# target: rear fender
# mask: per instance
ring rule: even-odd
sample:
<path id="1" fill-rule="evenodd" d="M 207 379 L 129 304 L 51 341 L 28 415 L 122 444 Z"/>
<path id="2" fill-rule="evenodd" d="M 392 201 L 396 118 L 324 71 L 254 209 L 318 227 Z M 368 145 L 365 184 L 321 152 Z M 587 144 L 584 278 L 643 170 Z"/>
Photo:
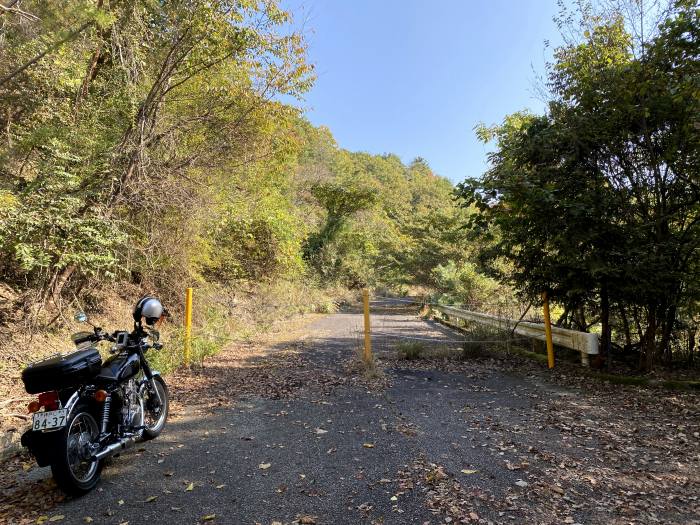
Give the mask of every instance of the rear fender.
<path id="1" fill-rule="evenodd" d="M 80 390 L 74 392 L 68 400 L 63 408 L 68 409 L 67 415 L 67 419 L 69 419 L 78 402 L 80 399 Z"/>
<path id="2" fill-rule="evenodd" d="M 21 440 L 22 446 L 26 447 L 35 458 L 39 467 L 44 467 L 49 465 L 53 456 L 59 451 L 60 439 L 63 434 L 62 429 L 46 432 L 36 431 L 29 429 L 22 435 Z"/>
<path id="3" fill-rule="evenodd" d="M 28 448 L 30 452 L 36 459 L 39 466 L 42 467 L 49 465 L 51 459 L 56 453 L 60 444 L 60 440 L 64 433 L 64 428 L 48 431 L 36 431 L 30 428 L 21 436 L 21 445 Z M 75 391 L 62 408 L 67 409 L 67 420 L 70 418 L 80 398 L 80 391 Z"/>

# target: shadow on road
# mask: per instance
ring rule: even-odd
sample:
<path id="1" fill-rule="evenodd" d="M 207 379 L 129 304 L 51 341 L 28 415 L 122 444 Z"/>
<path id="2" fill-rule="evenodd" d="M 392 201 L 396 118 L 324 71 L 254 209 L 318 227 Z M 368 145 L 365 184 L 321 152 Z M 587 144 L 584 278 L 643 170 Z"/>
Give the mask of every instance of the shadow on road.
<path id="1" fill-rule="evenodd" d="M 396 338 L 373 337 L 381 378 L 369 381 L 353 363 L 362 342 L 362 315 L 353 308 L 315 321 L 302 336 L 262 346 L 236 344 L 206 361 L 204 369 L 178 372 L 168 378 L 175 401 L 173 416 L 161 437 L 123 454 L 106 468 L 99 489 L 83 498 L 56 503 L 60 496 L 46 483 L 47 469 L 21 469 L 23 458 L 16 460 L 14 477 L 4 476 L 0 517 L 11 523 L 30 522 L 40 516 L 63 515 L 62 523 L 83 523 L 88 516 L 98 523 L 199 523 L 207 516 L 210 522 L 238 524 L 307 522 L 320 524 L 381 523 L 485 523 L 690 523 L 700 514 L 692 492 L 700 486 L 692 457 L 700 457 L 697 440 L 687 442 L 683 450 L 665 439 L 665 429 L 680 428 L 689 437 L 698 431 L 697 398 L 594 385 L 494 351 L 470 360 L 459 359 L 459 347 L 436 358 L 408 361 L 397 358 Z M 416 317 L 414 309 L 392 310 L 374 310 L 372 321 L 375 330 L 396 336 L 420 334 L 450 348 L 464 335 Z"/>

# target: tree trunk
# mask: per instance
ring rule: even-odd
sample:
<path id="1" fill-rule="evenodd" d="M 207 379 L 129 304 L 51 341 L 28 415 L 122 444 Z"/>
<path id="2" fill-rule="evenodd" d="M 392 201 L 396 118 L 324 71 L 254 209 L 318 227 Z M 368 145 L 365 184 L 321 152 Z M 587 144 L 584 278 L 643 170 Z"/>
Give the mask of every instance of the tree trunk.
<path id="1" fill-rule="evenodd" d="M 55 305 L 60 308 L 59 301 L 60 303 L 60 296 L 64 287 L 67 283 L 70 278 L 77 268 L 76 264 L 71 264 L 63 269 L 53 284 L 51 291 L 52 298 Z"/>
<path id="2" fill-rule="evenodd" d="M 555 324 L 558 327 L 568 327 L 567 323 L 567 319 L 569 315 L 570 311 L 569 305 L 565 305 L 564 310 L 564 311 Z"/>
<path id="3" fill-rule="evenodd" d="M 577 307 L 574 318 L 579 330 L 583 331 L 587 331 L 587 325 L 585 315 L 585 309 L 583 305 Z"/>
<path id="4" fill-rule="evenodd" d="M 619 306 L 625 339 L 625 344 L 626 348 L 631 348 L 632 344 L 629 321 L 627 315 L 624 305 Z"/>
<path id="5" fill-rule="evenodd" d="M 600 358 L 603 364 L 608 362 L 611 342 L 610 310 L 609 298 L 607 284 L 602 282 L 600 293 L 601 307 L 601 322 L 602 326 Z"/>
<path id="6" fill-rule="evenodd" d="M 636 308 L 633 308 L 633 317 L 637 331 L 638 336 L 640 340 L 641 341 L 643 337 L 643 331 L 641 325 L 639 313 L 638 308 L 634 307 Z"/>
<path id="7" fill-rule="evenodd" d="M 676 305 L 672 304 L 667 310 L 663 324 L 661 343 L 660 350 L 663 356 L 664 362 L 666 365 L 670 365 L 672 361 L 672 354 L 670 344 L 674 324 L 676 315 Z"/>
<path id="8" fill-rule="evenodd" d="M 648 321 L 646 330 L 643 337 L 643 351 L 640 357 L 640 368 L 647 373 L 653 370 L 656 352 L 656 334 L 657 326 L 656 305 L 650 305 L 648 311 Z"/>
<path id="9" fill-rule="evenodd" d="M 688 348 L 689 352 L 688 359 L 688 367 L 692 366 L 694 359 L 694 351 L 696 343 L 696 332 L 695 328 L 688 328 Z"/>
<path id="10" fill-rule="evenodd" d="M 79 108 L 81 101 L 87 96 L 90 84 L 96 78 L 98 69 L 98 64 L 102 56 L 102 51 L 103 47 L 102 40 L 105 35 L 105 31 L 97 31 L 97 37 L 99 41 L 88 64 L 85 76 L 77 93 L 74 104 L 74 112 L 76 112 Z M 97 8 L 100 9 L 103 7 L 103 0 L 97 0 Z"/>

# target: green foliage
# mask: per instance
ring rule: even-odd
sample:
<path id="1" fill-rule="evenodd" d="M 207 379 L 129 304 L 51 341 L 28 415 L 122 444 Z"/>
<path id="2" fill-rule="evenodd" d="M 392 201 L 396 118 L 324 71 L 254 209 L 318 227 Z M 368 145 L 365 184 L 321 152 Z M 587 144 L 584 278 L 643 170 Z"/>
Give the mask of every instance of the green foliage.
<path id="1" fill-rule="evenodd" d="M 437 266 L 432 270 L 433 281 L 438 294 L 436 301 L 445 304 L 462 304 L 477 305 L 487 303 L 497 297 L 497 293 L 505 291 L 497 281 L 479 272 L 475 264 L 470 262 L 460 264 L 450 261 L 446 264 Z"/>
<path id="2" fill-rule="evenodd" d="M 699 136 L 697 129 L 700 101 L 696 94 L 700 60 L 700 12 L 684 2 L 676 3 L 654 37 L 642 44 L 640 56 L 621 16 L 588 19 L 593 28 L 585 30 L 582 41 L 558 48 L 548 77 L 552 95 L 548 115 L 538 116 L 520 113 L 508 116 L 500 126 L 479 128 L 478 135 L 485 141 L 495 140 L 496 151 L 490 155 L 491 167 L 482 179 L 468 179 L 457 188 L 465 206 L 475 207 L 479 213 L 470 217 L 471 231 L 480 234 L 485 244 L 482 257 L 494 274 L 514 285 L 523 295 L 535 301 L 543 290 L 565 307 L 562 321 L 587 330 L 586 313 L 601 317 L 604 348 L 610 344 L 611 325 L 617 323 L 619 339 L 632 337 L 628 315 L 647 326 L 636 334 L 644 349 L 643 368 L 650 369 L 660 353 L 670 362 L 672 333 L 679 321 L 678 314 L 700 299 L 696 273 L 700 240 Z M 495 263 L 508 260 L 507 272 Z M 696 323 L 687 316 L 680 324 Z"/>
<path id="3" fill-rule="evenodd" d="M 400 342 L 396 347 L 399 354 L 402 359 L 411 360 L 415 360 L 420 359 L 422 355 L 425 350 L 425 346 L 420 342 Z"/>
<path id="4" fill-rule="evenodd" d="M 84 213 L 84 203 L 81 198 L 70 194 L 75 190 L 75 177 L 68 173 L 54 173 L 53 178 L 30 185 L 25 192 L 6 200 L 9 204 L 0 214 L 0 249 L 9 259 L 8 264 L 25 274 L 34 276 L 64 269 L 70 266 L 79 266 L 85 275 L 116 275 L 118 262 L 118 250 L 123 248 L 126 236 L 122 232 L 119 223 L 104 216 L 96 210 L 88 214 Z"/>
<path id="5" fill-rule="evenodd" d="M 351 217 L 360 211 L 368 208 L 373 205 L 376 199 L 375 193 L 370 189 L 349 186 L 348 183 L 323 182 L 314 184 L 311 189 L 311 193 L 325 211 L 324 223 L 318 232 L 314 233 L 308 238 L 304 251 L 305 258 L 324 276 L 334 276 L 340 273 L 340 268 L 344 263 L 343 256 L 355 250 L 335 250 L 333 245 Z M 351 248 L 358 249 L 362 247 L 357 244 Z M 362 279 L 359 275 L 352 277 Z"/>
<path id="6" fill-rule="evenodd" d="M 276 0 L 161 2 L 68 0 L 60 3 L 22 0 L 23 15 L 13 9 L 2 14 L 0 46 L 0 279 L 47 304 L 102 284 L 127 281 L 162 296 L 167 304 L 179 303 L 184 286 L 213 284 L 236 290 L 269 291 L 276 312 L 270 313 L 260 304 L 255 313 L 264 321 L 290 312 L 334 311 L 335 305 L 324 289 L 384 286 L 390 289 L 449 284 L 448 268 L 460 268 L 476 254 L 461 228 L 468 213 L 453 205 L 453 184 L 434 174 L 426 161 L 419 158 L 406 165 L 395 155 L 376 155 L 339 149 L 329 129 L 313 127 L 294 106 L 280 102 L 302 97 L 313 81 L 313 68 L 307 61 L 304 35 L 291 30 L 291 16 Z M 476 287 L 488 283 L 475 274 L 470 290 L 455 276 L 456 294 L 477 293 Z M 203 355 L 211 350 L 210 342 L 195 340 Z M 177 358 L 162 356 L 162 367 L 176 366 Z M 300 308 L 298 294 L 309 300 Z"/>
<path id="7" fill-rule="evenodd" d="M 396 155 L 372 155 L 365 153 L 353 153 L 339 149 L 326 130 L 305 130 L 307 149 L 300 159 L 298 181 L 313 213 L 308 218 L 316 226 L 305 247 L 306 258 L 325 278 L 352 286 L 385 286 L 396 289 L 411 285 L 434 286 L 432 269 L 451 260 L 461 262 L 471 255 L 471 248 L 466 240 L 462 226 L 466 213 L 453 204 L 453 186 L 446 180 L 435 175 L 424 160 L 418 158 L 407 167 Z"/>
<path id="8" fill-rule="evenodd" d="M 298 144 L 288 126 L 297 110 L 270 100 L 277 95 L 300 96 L 310 85 L 313 69 L 305 62 L 305 44 L 300 34 L 286 31 L 290 18 L 275 2 L 244 2 L 210 1 L 150 3 L 129 1 L 104 4 L 77 0 L 58 4 L 24 1 L 21 12 L 4 13 L 0 51 L 0 164 L 3 195 L 0 222 L 2 248 L 0 266 L 6 279 L 52 289 L 55 296 L 70 278 L 78 289 L 89 276 L 114 277 L 118 268 L 151 286 L 168 290 L 199 278 L 208 258 L 213 258 L 210 274 L 256 279 L 290 271 L 301 266 L 298 246 L 301 236 L 291 232 L 297 224 L 290 196 L 279 199 L 297 153 Z M 241 189 L 274 205 L 246 216 L 230 214 L 233 202 L 241 202 Z M 245 248 L 235 257 L 238 242 Z"/>

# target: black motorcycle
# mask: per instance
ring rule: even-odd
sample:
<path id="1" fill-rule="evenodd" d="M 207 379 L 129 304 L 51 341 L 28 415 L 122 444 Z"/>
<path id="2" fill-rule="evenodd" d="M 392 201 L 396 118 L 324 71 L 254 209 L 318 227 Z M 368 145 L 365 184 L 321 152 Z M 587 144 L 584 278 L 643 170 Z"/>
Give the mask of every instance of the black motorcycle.
<path id="1" fill-rule="evenodd" d="M 51 466 L 53 476 L 60 488 L 69 495 L 82 495 L 92 490 L 98 482 L 105 460 L 140 441 L 149 440 L 158 436 L 165 426 L 169 407 L 167 386 L 158 372 L 151 370 L 145 356 L 149 349 L 160 350 L 159 334 L 153 327 L 158 318 L 142 316 L 143 301 L 154 301 L 162 313 L 162 307 L 156 299 L 144 298 L 138 303 L 134 313 L 134 328 L 132 332 L 116 331 L 110 334 L 95 326 L 92 332 L 80 332 L 72 336 L 77 351 L 66 355 L 59 354 L 30 365 L 23 371 L 22 376 L 26 391 L 31 394 L 39 394 L 37 400 L 30 403 L 29 410 L 32 414 L 32 428 L 22 435 L 21 444 L 28 448 L 40 466 Z M 95 345 L 101 341 L 113 343 L 110 350 L 112 355 L 103 362 Z M 80 311 L 75 317 L 78 321 L 87 322 L 87 316 Z"/>

